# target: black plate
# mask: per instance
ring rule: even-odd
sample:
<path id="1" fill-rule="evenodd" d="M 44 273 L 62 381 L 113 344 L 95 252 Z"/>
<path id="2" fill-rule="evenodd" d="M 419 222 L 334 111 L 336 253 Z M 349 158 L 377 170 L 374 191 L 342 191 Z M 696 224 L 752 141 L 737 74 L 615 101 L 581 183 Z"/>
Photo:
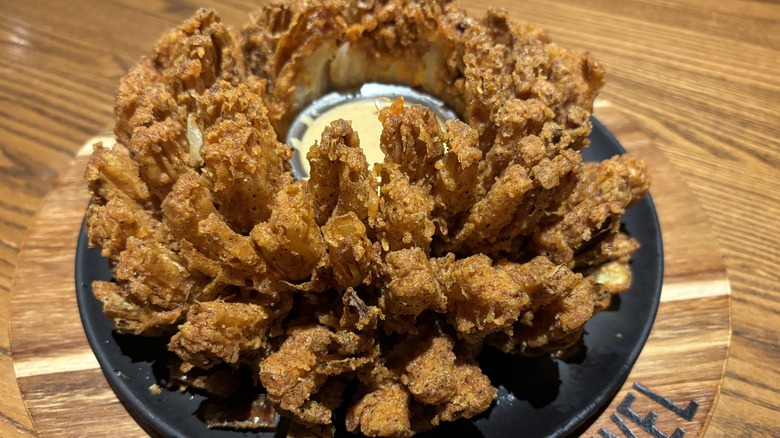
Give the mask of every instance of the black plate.
<path id="1" fill-rule="evenodd" d="M 442 436 L 478 437 L 543 436 L 560 437 L 570 435 L 587 426 L 620 388 L 642 349 L 652 326 L 657 311 L 663 274 L 663 260 L 661 234 L 653 202 L 649 196 L 628 210 L 623 219 L 626 231 L 641 242 L 641 249 L 633 256 L 632 267 L 634 278 L 631 290 L 615 299 L 611 308 L 598 314 L 587 323 L 584 335 L 572 356 L 565 360 L 553 360 L 546 357 L 530 359 L 510 356 L 486 349 L 480 358 L 482 368 L 500 390 L 494 406 L 477 418 L 446 424 L 423 435 L 427 437 Z M 78 305 L 86 335 L 109 383 L 128 410 L 150 434 L 168 437 L 214 437 L 236 438 L 244 436 L 283 437 L 283 432 L 248 433 L 225 430 L 209 430 L 196 414 L 206 398 L 198 394 L 165 390 L 156 396 L 148 389 L 155 383 L 165 387 L 169 354 L 165 348 L 165 340 L 144 338 L 117 334 L 102 312 L 101 304 L 92 296 L 92 280 L 109 280 L 113 277 L 107 260 L 101 257 L 98 250 L 89 248 L 86 234 L 82 227 L 78 242 L 75 271 Z M 583 154 L 586 160 L 601 160 L 625 152 L 612 135 L 595 119 L 591 145 Z"/>

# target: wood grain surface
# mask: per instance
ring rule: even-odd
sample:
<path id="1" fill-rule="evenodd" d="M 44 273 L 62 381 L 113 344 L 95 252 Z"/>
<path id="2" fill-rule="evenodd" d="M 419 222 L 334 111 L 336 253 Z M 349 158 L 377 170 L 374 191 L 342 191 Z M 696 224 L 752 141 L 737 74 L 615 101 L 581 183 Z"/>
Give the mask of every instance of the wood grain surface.
<path id="1" fill-rule="evenodd" d="M 774 1 L 622 0 L 545 1 L 475 0 L 462 2 L 475 13 L 489 6 L 506 7 L 516 19 L 541 24 L 556 41 L 591 51 L 608 70 L 608 83 L 601 95 L 631 122 L 666 159 L 682 184 L 691 188 L 702 215 L 686 219 L 692 227 L 702 219 L 712 224 L 712 244 L 721 250 L 732 288 L 731 315 L 733 330 L 723 386 L 705 434 L 711 436 L 780 436 L 780 346 L 780 273 L 780 232 L 777 225 L 780 212 L 780 74 L 780 4 Z M 216 6 L 229 24 L 240 25 L 257 2 L 226 0 L 222 2 L 181 0 L 138 2 L 123 0 L 61 2 L 50 0 L 26 1 L 0 0 L 0 255 L 0 436 L 34 436 L 39 432 L 22 399 L 11 354 L 11 297 L 20 251 L 46 194 L 70 167 L 72 157 L 83 142 L 112 123 L 112 103 L 119 77 L 143 54 L 147 53 L 163 30 L 178 23 L 202 5 Z M 690 259 L 691 272 L 707 272 L 694 259 Z M 681 241 L 692 237 L 678 234 Z"/>

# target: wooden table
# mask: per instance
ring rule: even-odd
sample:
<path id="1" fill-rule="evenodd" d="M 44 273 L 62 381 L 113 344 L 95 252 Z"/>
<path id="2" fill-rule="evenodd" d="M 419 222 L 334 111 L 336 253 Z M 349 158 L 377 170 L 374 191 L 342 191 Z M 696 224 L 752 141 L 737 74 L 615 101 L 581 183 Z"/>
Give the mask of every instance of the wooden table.
<path id="1" fill-rule="evenodd" d="M 601 95 L 608 128 L 634 132 L 665 167 L 659 176 L 674 179 L 662 183 L 692 196 L 679 209 L 696 212 L 680 230 L 680 239 L 706 239 L 709 254 L 686 253 L 679 240 L 673 254 L 688 261 L 686 272 L 695 277 L 698 256 L 706 268 L 720 250 L 731 290 L 730 309 L 731 336 L 723 381 L 707 424 L 702 428 L 708 436 L 780 436 L 780 292 L 780 248 L 780 117 L 780 5 L 772 1 L 619 1 L 599 0 L 517 3 L 507 0 L 462 2 L 475 13 L 490 5 L 505 6 L 516 19 L 541 24 L 556 41 L 592 52 L 608 70 L 608 83 Z M 113 97 L 119 79 L 140 56 L 148 52 L 159 35 L 203 5 L 216 6 L 227 23 L 238 27 L 256 3 L 244 1 L 150 1 L 141 6 L 130 0 L 54 2 L 1 0 L 0 5 L 0 283 L 0 437 L 50 435 L 48 426 L 31 414 L 17 376 L 19 354 L 14 343 L 12 295 L 30 279 L 15 276 L 17 265 L 22 273 L 27 232 L 42 224 L 56 223 L 59 212 L 51 210 L 52 196 L 79 182 L 73 158 L 84 141 L 111 126 Z M 58 405 L 62 418 L 83 416 L 82 406 Z M 62 435 L 80 436 L 64 422 L 58 426 Z M 30 252 L 41 249 L 34 244 L 40 236 L 32 233 Z M 684 236 L 684 230 L 704 230 L 702 235 Z M 39 327 L 55 336 L 58 327 Z M 631 143 L 636 137 L 626 134 L 620 140 Z M 71 247 L 48 249 L 69 253 Z M 666 213 L 676 206 L 666 203 Z"/>

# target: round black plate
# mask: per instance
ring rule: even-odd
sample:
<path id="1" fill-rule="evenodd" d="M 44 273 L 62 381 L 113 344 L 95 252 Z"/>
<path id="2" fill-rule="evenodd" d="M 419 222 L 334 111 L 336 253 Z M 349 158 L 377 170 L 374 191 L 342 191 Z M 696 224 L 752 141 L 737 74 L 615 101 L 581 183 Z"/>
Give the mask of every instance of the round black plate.
<path id="1" fill-rule="evenodd" d="M 585 334 L 570 357 L 564 360 L 553 360 L 547 357 L 529 359 L 502 354 L 486 348 L 480 359 L 481 366 L 499 391 L 496 402 L 489 410 L 476 418 L 442 425 L 423 436 L 496 437 L 564 437 L 582 429 L 607 404 L 622 385 L 644 345 L 656 315 L 663 276 L 663 259 L 661 233 L 653 202 L 649 196 L 628 210 L 623 219 L 626 231 L 641 242 L 641 249 L 633 256 L 632 267 L 634 278 L 631 290 L 615 299 L 611 307 L 595 316 L 586 325 Z M 284 432 L 249 433 L 225 430 L 209 430 L 197 414 L 205 398 L 197 394 L 164 390 L 158 395 L 148 389 L 155 383 L 165 388 L 169 355 L 165 340 L 137 337 L 117 334 L 102 312 L 101 304 L 92 296 L 92 280 L 111 280 L 112 274 L 107 260 L 101 257 L 98 250 L 89 248 L 86 234 L 82 227 L 77 246 L 75 274 L 79 310 L 86 335 L 109 383 L 128 410 L 150 434 L 168 437 L 284 437 Z M 591 147 L 582 152 L 586 160 L 602 160 L 625 151 L 604 126 L 594 119 Z"/>

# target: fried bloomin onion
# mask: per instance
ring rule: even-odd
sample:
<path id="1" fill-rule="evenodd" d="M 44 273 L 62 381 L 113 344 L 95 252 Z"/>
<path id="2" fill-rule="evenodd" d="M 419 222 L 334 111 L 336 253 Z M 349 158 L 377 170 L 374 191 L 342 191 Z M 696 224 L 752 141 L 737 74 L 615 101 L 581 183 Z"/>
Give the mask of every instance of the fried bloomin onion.
<path id="1" fill-rule="evenodd" d="M 86 220 L 91 244 L 111 261 L 116 281 L 93 283 L 93 290 L 118 332 L 170 338 L 168 348 L 182 360 L 177 369 L 207 377 L 234 368 L 248 370 L 267 393 L 255 401 L 259 407 L 269 402 L 295 423 L 290 434 L 331 436 L 339 420 L 351 431 L 371 436 L 407 437 L 455 419 L 472 417 L 488 409 L 497 393 L 474 356 L 484 344 L 511 354 L 536 355 L 561 351 L 577 341 L 587 320 L 631 285 L 630 259 L 639 244 L 619 228 L 622 214 L 648 192 L 649 175 L 642 161 L 625 155 L 597 163 L 583 163 L 580 151 L 589 144 L 591 106 L 604 81 L 602 67 L 587 54 L 558 46 L 541 29 L 512 22 L 504 11 L 492 10 L 475 19 L 450 0 L 396 0 L 368 2 L 294 0 L 290 3 L 273 3 L 256 12 L 238 35 L 227 28 L 214 10 L 203 9 L 161 38 L 151 56 L 140 61 L 120 82 L 115 108 L 117 144 L 112 150 L 96 145 L 85 176 L 93 199 Z M 430 109 L 398 99 L 379 113 L 384 162 L 370 168 L 350 121 L 334 120 L 308 152 L 311 178 L 297 181 L 291 173 L 292 150 L 280 141 L 296 112 L 325 92 L 367 82 L 401 83 L 440 97 L 462 117 L 442 124 Z M 212 412 L 216 425 L 235 424 Z"/>

